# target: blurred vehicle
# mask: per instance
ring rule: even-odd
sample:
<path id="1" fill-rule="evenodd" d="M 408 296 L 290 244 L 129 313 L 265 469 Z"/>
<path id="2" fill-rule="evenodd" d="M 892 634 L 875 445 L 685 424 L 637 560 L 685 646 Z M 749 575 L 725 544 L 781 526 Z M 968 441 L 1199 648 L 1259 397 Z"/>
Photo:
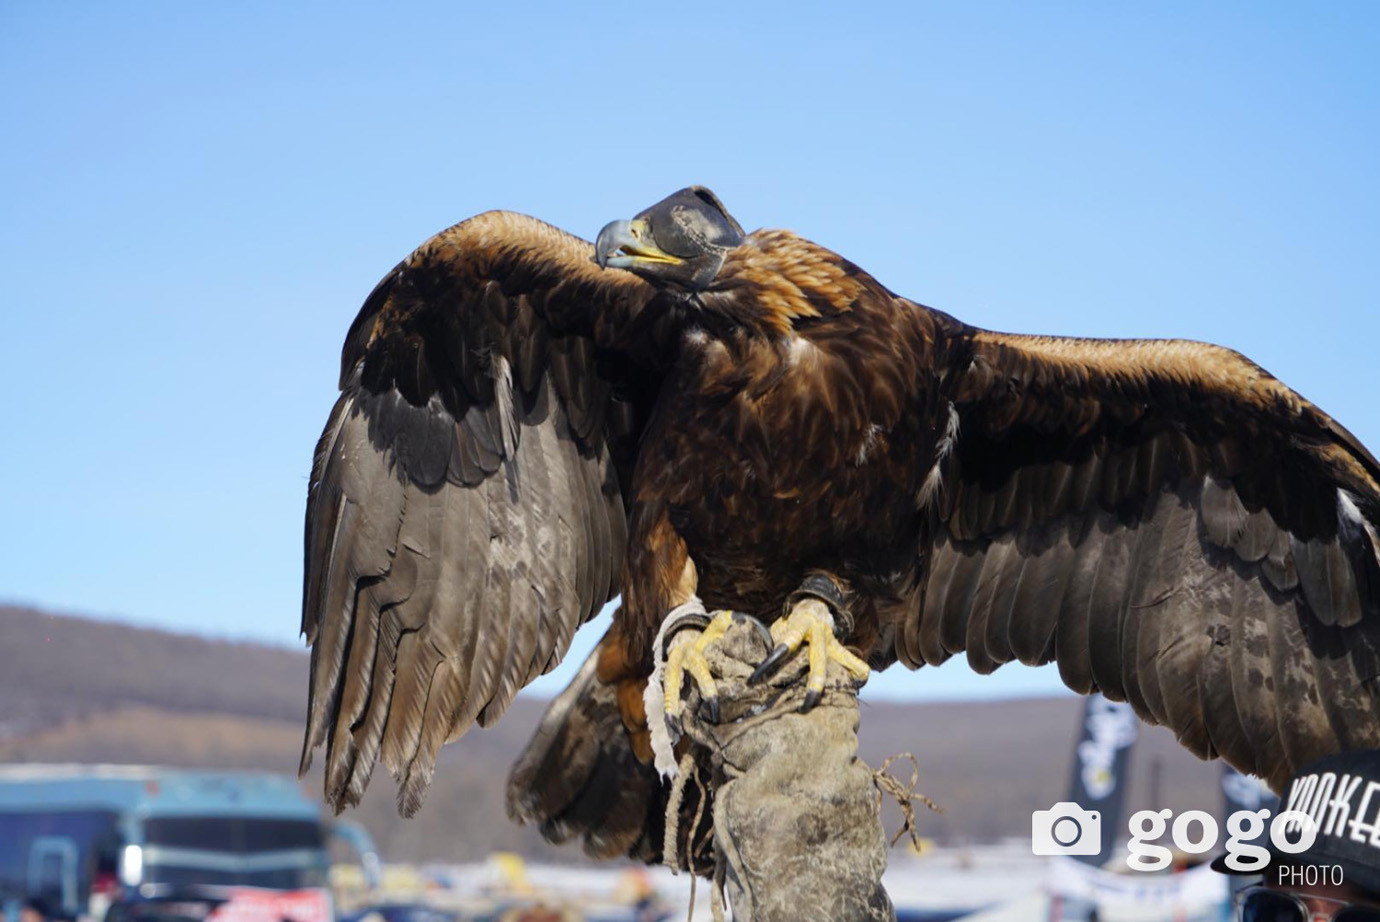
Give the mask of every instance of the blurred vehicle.
<path id="1" fill-rule="evenodd" d="M 215 908 L 215 918 L 227 922 L 251 922 L 261 916 L 270 922 L 331 922 L 332 908 L 327 886 L 327 831 L 316 805 L 304 795 L 293 778 L 267 773 L 180 770 L 151 767 L 22 764 L 0 767 L 0 900 L 10 909 L 27 896 L 43 898 L 59 918 L 102 918 L 117 899 L 134 918 L 160 911 L 157 905 L 127 906 L 138 900 L 172 899 L 190 888 L 215 887 L 223 904 Z"/>
<path id="2" fill-rule="evenodd" d="M 104 917 L 104 922 L 204 922 L 228 901 L 226 897 L 205 892 L 197 888 L 164 889 L 145 898 L 135 892 L 111 904 Z"/>

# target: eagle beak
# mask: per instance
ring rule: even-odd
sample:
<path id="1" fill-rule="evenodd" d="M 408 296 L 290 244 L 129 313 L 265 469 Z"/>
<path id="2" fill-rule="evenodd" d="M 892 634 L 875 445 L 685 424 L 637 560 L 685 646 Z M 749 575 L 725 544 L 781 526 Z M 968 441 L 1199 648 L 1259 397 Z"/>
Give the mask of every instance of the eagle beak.
<path id="1" fill-rule="evenodd" d="M 609 267 L 627 269 L 650 263 L 678 264 L 684 261 L 680 258 L 661 250 L 653 241 L 649 222 L 645 219 L 613 221 L 606 225 L 597 236 L 595 259 L 601 268 Z"/>

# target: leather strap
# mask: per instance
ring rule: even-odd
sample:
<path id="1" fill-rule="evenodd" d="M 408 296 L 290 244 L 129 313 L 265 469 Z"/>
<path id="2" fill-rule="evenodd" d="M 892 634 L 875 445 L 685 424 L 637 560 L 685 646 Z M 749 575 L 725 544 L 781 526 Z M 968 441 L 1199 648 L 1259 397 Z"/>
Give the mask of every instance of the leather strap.
<path id="1" fill-rule="evenodd" d="M 703 606 L 697 598 L 691 603 L 687 603 L 672 610 L 664 621 L 660 633 L 662 647 L 661 656 L 665 659 L 672 637 L 681 630 L 692 628 L 702 631 L 708 626 L 710 619 Z"/>
<path id="2" fill-rule="evenodd" d="M 785 613 L 789 614 L 790 610 L 799 602 L 807 598 L 813 598 L 825 602 L 834 617 L 834 632 L 837 639 L 843 640 L 852 634 L 854 623 L 849 604 L 851 593 L 834 578 L 826 573 L 816 571 L 808 574 L 797 589 L 788 596 L 785 605 Z"/>

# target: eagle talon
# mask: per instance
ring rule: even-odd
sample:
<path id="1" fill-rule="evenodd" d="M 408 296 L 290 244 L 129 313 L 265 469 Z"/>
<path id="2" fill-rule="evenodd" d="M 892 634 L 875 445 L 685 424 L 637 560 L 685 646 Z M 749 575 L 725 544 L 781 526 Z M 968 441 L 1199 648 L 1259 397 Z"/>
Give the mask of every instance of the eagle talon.
<path id="1" fill-rule="evenodd" d="M 759 684 L 780 668 L 787 658 L 804 645 L 808 645 L 809 659 L 805 698 L 801 709 L 802 713 L 810 711 L 822 700 L 829 662 L 839 663 L 856 680 L 865 681 L 871 673 L 868 665 L 846 648 L 834 635 L 833 615 L 825 603 L 817 598 L 807 597 L 796 603 L 786 617 L 772 624 L 771 632 L 777 644 L 747 680 L 750 685 Z"/>
<path id="2" fill-rule="evenodd" d="M 792 651 L 786 644 L 782 643 L 774 646 L 768 655 L 754 670 L 748 680 L 748 685 L 753 686 L 760 684 L 778 669 L 781 664 L 786 660 Z"/>
<path id="3" fill-rule="evenodd" d="M 679 723 L 685 709 L 682 692 L 688 674 L 699 688 L 702 702 L 712 723 L 718 723 L 721 716 L 721 706 L 716 683 L 710 671 L 705 652 L 710 644 L 720 639 L 740 616 L 730 611 L 720 611 L 715 613 L 709 622 L 697 636 L 692 636 L 688 630 L 673 638 L 666 662 L 664 680 L 664 711 L 668 722 Z"/>

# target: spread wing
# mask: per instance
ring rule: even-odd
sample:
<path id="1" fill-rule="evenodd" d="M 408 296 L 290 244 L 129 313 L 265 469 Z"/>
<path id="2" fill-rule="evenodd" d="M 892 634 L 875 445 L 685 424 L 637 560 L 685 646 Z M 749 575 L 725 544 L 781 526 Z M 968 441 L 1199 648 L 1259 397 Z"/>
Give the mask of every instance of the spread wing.
<path id="1" fill-rule="evenodd" d="M 655 290 L 629 273 L 596 269 L 592 246 L 533 219 L 498 211 L 469 220 L 429 239 L 380 282 L 351 326 L 342 355 L 341 393 L 316 449 L 306 511 L 303 631 L 312 647 L 308 719 L 302 769 L 317 746 L 326 745 L 325 798 L 337 808 L 357 802 L 378 759 L 400 780 L 399 807 L 408 815 L 418 807 L 442 742 L 499 718 L 519 688 L 560 661 L 576 628 L 617 593 L 627 529 L 621 490 L 635 455 L 638 431 L 659 383 L 654 369 L 657 326 L 641 317 Z"/>
<path id="2" fill-rule="evenodd" d="M 939 465 L 938 518 L 920 617 L 900 631 L 897 654 L 912 664 L 940 662 L 963 649 L 979 673 L 1014 659 L 1033 665 L 1055 660 L 1068 686 L 1129 701 L 1144 719 L 1173 728 L 1181 742 L 1203 758 L 1218 756 L 1279 786 L 1305 762 L 1332 751 L 1380 745 L 1380 714 L 1375 679 L 1380 670 L 1380 575 L 1376 555 L 1380 502 L 1380 465 L 1343 427 L 1255 365 L 1230 350 L 1184 341 L 1097 341 L 1013 336 L 965 329 L 955 340 L 951 436 Z"/>

